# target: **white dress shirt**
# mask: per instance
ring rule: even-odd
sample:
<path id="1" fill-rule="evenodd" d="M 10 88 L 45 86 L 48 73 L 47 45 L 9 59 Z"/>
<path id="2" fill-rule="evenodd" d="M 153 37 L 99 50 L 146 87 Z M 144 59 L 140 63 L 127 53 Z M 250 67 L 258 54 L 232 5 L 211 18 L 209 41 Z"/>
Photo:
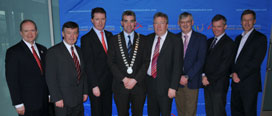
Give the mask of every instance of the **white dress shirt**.
<path id="1" fill-rule="evenodd" d="M 253 27 L 249 32 L 245 33 L 245 32 L 242 33 L 242 37 L 240 42 L 238 50 L 236 55 L 235 62 L 236 63 L 237 58 L 238 58 L 241 51 L 244 46 L 244 45 L 246 42 L 249 36 L 252 32 L 254 29 Z"/>
<path id="2" fill-rule="evenodd" d="M 102 45 L 102 40 L 101 31 L 100 31 L 94 27 L 93 28 L 97 35 Z M 108 44 L 106 37 L 104 29 L 102 32 L 103 32 L 104 39 L 106 46 L 107 50 L 108 48 L 107 42 Z"/>
<path id="3" fill-rule="evenodd" d="M 74 52 L 77 57 L 77 58 L 79 62 L 80 65 L 80 60 L 79 56 L 77 52 L 77 50 L 75 46 L 76 45 L 70 45 L 63 40 L 63 42 L 70 54 L 73 59 L 71 48 L 72 46 L 74 48 Z"/>
<path id="4" fill-rule="evenodd" d="M 150 62 L 148 70 L 147 69 L 147 73 L 150 77 L 151 75 L 151 69 L 152 65 L 151 67 L 152 63 L 152 60 L 155 48 L 156 44 L 158 40 L 158 37 L 160 36 L 156 35 L 153 43 L 152 48 L 151 58 L 149 59 L 151 59 Z M 168 31 L 165 31 L 167 32 L 163 35 L 159 37 L 161 38 L 160 41 L 160 46 L 159 53 L 163 45 L 165 40 L 168 33 Z"/>

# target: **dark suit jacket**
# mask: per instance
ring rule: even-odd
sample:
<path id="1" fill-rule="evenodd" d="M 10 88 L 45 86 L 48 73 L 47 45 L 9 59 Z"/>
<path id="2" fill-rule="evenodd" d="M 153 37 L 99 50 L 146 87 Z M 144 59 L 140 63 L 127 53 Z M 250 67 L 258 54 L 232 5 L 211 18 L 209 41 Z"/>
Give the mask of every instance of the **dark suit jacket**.
<path id="1" fill-rule="evenodd" d="M 181 39 L 180 39 L 174 34 L 168 31 L 168 33 L 162 46 L 158 57 L 157 64 L 157 76 L 154 80 L 150 77 L 149 77 L 147 82 L 148 88 L 148 92 L 154 92 L 160 95 L 168 95 L 168 89 L 171 88 L 177 90 L 182 71 L 181 69 L 183 66 L 183 45 Z M 147 49 L 149 53 L 148 59 L 150 60 L 152 56 L 152 47 L 155 37 L 156 33 L 151 33 L 153 34 L 148 35 L 148 49 Z"/>
<path id="2" fill-rule="evenodd" d="M 63 99 L 65 107 L 66 106 L 73 107 L 80 104 L 81 103 L 83 103 L 83 94 L 87 94 L 87 80 L 86 75 L 84 72 L 84 63 L 80 49 L 76 46 L 77 53 L 78 53 L 80 60 L 81 75 L 79 83 L 77 83 L 77 73 L 73 59 L 63 42 L 60 43 L 50 48 L 46 56 L 46 79 L 51 97 L 50 97 L 52 102 L 56 102 Z"/>
<path id="3" fill-rule="evenodd" d="M 85 67 L 85 71 L 87 75 L 88 85 L 89 91 L 93 90 L 91 89 L 97 86 L 99 87 L 100 91 L 111 90 L 112 82 L 112 74 L 108 65 L 107 61 L 108 57 L 104 50 L 104 49 L 96 33 L 92 28 L 90 31 L 81 38 L 81 48 L 83 55 L 84 63 L 86 64 Z M 107 45 L 110 46 L 109 40 L 112 36 L 112 33 L 105 30 L 105 33 L 107 41 Z"/>
<path id="4" fill-rule="evenodd" d="M 267 39 L 265 35 L 259 32 L 254 29 L 250 35 L 249 36 L 238 57 L 236 63 L 234 61 L 232 68 L 232 72 L 236 72 L 237 73 L 239 78 L 240 78 L 240 82 L 238 84 L 233 82 L 232 83 L 232 87 L 237 87 L 246 86 L 247 89 L 249 89 L 254 92 L 255 91 L 260 91 L 262 90 L 261 83 L 261 75 L 260 68 L 261 70 L 261 65 L 266 54 L 267 46 Z M 236 37 L 235 42 L 236 45 L 235 50 L 235 56 L 236 56 L 239 46 L 242 36 L 240 35 Z"/>
<path id="5" fill-rule="evenodd" d="M 23 40 L 15 45 L 9 48 L 6 53 L 6 78 L 10 93 L 13 105 L 17 105 L 23 103 L 24 103 L 25 109 L 28 110 L 36 110 L 42 108 L 42 106 L 48 102 L 48 91 L 45 79 L 44 74 L 42 74 L 32 53 L 24 42 Z M 46 54 L 47 49 L 43 46 L 39 44 L 36 43 L 41 59 L 42 68 L 44 69 L 45 54 Z"/>
<path id="6" fill-rule="evenodd" d="M 229 76 L 231 72 L 231 68 L 232 60 L 234 56 L 234 43 L 232 39 L 226 34 L 224 34 L 214 47 L 215 48 L 210 48 L 212 41 L 213 43 L 214 38 L 210 38 L 207 42 L 208 43 L 206 61 L 204 67 L 204 72 L 207 77 L 210 84 L 208 85 L 213 85 L 214 89 L 218 89 L 222 90 L 223 85 L 228 88 L 229 82 Z"/>
<path id="7" fill-rule="evenodd" d="M 202 85 L 202 76 L 203 68 L 205 61 L 207 45 L 207 40 L 206 36 L 200 33 L 193 31 L 189 42 L 184 60 L 183 75 L 188 75 L 188 88 L 193 89 L 197 89 L 201 87 Z M 181 33 L 178 33 L 179 38 L 182 40 L 181 37 L 182 37 Z M 183 87 L 183 85 L 180 85 L 180 87 Z"/>
<path id="8" fill-rule="evenodd" d="M 140 37 L 138 49 L 136 57 L 134 64 L 132 68 L 133 69 L 133 73 L 131 74 L 127 74 L 127 68 L 125 65 L 120 51 L 118 39 L 118 34 L 117 34 L 111 39 L 112 43 L 111 41 L 112 46 L 110 46 L 108 53 L 108 62 L 110 67 L 113 74 L 113 82 L 112 89 L 113 87 L 113 92 L 118 93 L 127 93 L 131 92 L 135 93 L 144 92 L 146 91 L 145 82 L 147 68 L 149 63 L 149 59 L 145 56 L 145 37 L 141 34 Z M 124 77 L 133 78 L 137 81 L 137 83 L 131 91 L 125 88 L 124 85 L 122 81 Z M 118 33 L 121 35 L 121 40 L 124 51 L 126 58 L 128 58 L 128 52 L 123 32 L 120 32 L 122 33 Z M 138 38 L 138 34 L 134 31 L 134 40 L 131 53 L 132 52 L 133 53 L 135 49 L 134 50 L 136 43 L 136 38 Z M 131 59 L 127 59 L 129 65 Z"/>

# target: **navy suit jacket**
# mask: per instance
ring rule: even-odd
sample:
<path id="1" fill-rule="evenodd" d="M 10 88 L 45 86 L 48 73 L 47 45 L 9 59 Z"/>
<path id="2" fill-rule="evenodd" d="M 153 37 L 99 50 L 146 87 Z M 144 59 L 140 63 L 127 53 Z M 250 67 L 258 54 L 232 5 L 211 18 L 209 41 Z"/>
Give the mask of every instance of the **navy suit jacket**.
<path id="1" fill-rule="evenodd" d="M 197 89 L 201 87 L 202 83 L 202 76 L 203 68 L 205 61 L 207 45 L 207 40 L 206 36 L 200 33 L 193 31 L 189 42 L 188 45 L 185 57 L 184 58 L 183 74 L 181 75 L 188 75 L 188 88 L 193 89 Z M 177 34 L 180 38 L 180 40 L 182 36 L 181 32 Z M 181 84 L 179 87 L 183 87 Z"/>

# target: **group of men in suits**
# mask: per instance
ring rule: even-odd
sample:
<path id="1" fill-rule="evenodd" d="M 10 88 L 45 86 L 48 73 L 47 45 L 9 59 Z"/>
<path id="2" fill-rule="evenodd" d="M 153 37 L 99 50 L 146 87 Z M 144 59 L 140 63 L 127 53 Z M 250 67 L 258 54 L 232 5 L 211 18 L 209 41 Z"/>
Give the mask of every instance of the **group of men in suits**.
<path id="1" fill-rule="evenodd" d="M 6 77 L 12 100 L 18 114 L 28 116 L 48 116 L 48 105 L 49 101 L 54 103 L 56 116 L 84 116 L 84 110 L 83 103 L 89 97 L 91 105 L 91 114 L 94 116 L 112 116 L 112 94 L 116 105 L 119 116 L 129 116 L 129 111 L 130 107 L 133 116 L 142 116 L 146 95 L 147 97 L 148 116 L 170 116 L 173 98 L 176 98 L 176 103 L 178 115 L 185 116 L 196 116 L 198 93 L 200 87 L 204 87 L 205 103 L 207 116 L 226 116 L 225 107 L 230 75 L 232 79 L 231 110 L 232 116 L 256 116 L 258 92 L 261 90 L 260 66 L 266 54 L 267 41 L 265 35 L 255 30 L 256 16 L 255 12 L 251 10 L 245 10 L 241 16 L 241 22 L 244 32 L 235 39 L 235 43 L 225 32 L 227 25 L 227 21 L 225 17 L 219 14 L 213 17 L 212 22 L 212 30 L 215 36 L 207 40 L 206 36 L 191 29 L 194 23 L 192 14 L 185 12 L 180 14 L 178 24 L 182 30 L 179 34 L 174 34 L 168 30 L 168 16 L 161 12 L 156 13 L 153 18 L 153 23 L 154 33 L 145 36 L 135 31 L 136 21 L 136 16 L 134 12 L 129 10 L 123 12 L 121 22 L 123 31 L 113 36 L 111 32 L 104 30 L 106 19 L 106 11 L 99 7 L 92 9 L 91 15 L 92 29 L 81 38 L 81 49 L 75 45 L 79 32 L 79 26 L 74 22 L 69 21 L 64 24 L 62 30 L 63 41 L 47 50 L 45 47 L 35 42 L 38 30 L 35 23 L 31 20 L 24 20 L 20 26 L 20 33 L 22 37 L 22 41 L 8 49 L 6 55 Z"/>

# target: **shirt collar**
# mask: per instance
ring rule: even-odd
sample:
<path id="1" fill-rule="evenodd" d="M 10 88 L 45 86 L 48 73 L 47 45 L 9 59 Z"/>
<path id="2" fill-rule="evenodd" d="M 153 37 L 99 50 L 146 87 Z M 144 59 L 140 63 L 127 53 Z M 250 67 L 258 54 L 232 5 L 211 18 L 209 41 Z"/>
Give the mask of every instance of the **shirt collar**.
<path id="1" fill-rule="evenodd" d="M 97 29 L 94 27 L 93 26 L 94 31 L 98 34 L 100 34 L 101 31 Z M 102 31 L 104 34 L 104 30 L 102 30 Z"/>
<path id="2" fill-rule="evenodd" d="M 190 37 L 192 33 L 192 29 L 191 31 L 188 31 L 190 32 L 186 34 L 182 32 L 183 37 L 185 35 L 187 35 L 189 37 Z"/>
<path id="3" fill-rule="evenodd" d="M 30 48 L 31 48 L 32 44 L 28 42 L 23 39 L 22 39 L 26 45 Z M 35 41 L 34 40 L 33 45 L 35 48 L 36 46 Z"/>
<path id="4" fill-rule="evenodd" d="M 123 31 L 124 32 L 124 36 L 127 37 L 129 35 L 130 35 L 131 39 L 132 39 L 133 36 L 134 38 L 134 31 L 129 34 L 128 34 L 127 32 Z"/>
<path id="5" fill-rule="evenodd" d="M 242 36 L 249 36 L 254 29 L 253 27 L 250 31 L 245 34 L 245 31 L 243 31 Z"/>
<path id="6" fill-rule="evenodd" d="M 224 36 L 225 32 L 224 33 L 218 36 L 219 37 L 213 37 L 218 39 L 216 40 L 218 41 Z"/>
<path id="7" fill-rule="evenodd" d="M 168 31 L 166 31 L 166 33 L 161 36 L 159 37 L 164 40 L 166 37 L 168 33 Z M 159 36 L 157 34 L 155 38 L 158 38 Z"/>
<path id="8" fill-rule="evenodd" d="M 72 46 L 73 47 L 75 48 L 75 46 L 73 45 L 68 44 L 64 39 L 63 42 L 67 49 L 70 50 Z"/>

